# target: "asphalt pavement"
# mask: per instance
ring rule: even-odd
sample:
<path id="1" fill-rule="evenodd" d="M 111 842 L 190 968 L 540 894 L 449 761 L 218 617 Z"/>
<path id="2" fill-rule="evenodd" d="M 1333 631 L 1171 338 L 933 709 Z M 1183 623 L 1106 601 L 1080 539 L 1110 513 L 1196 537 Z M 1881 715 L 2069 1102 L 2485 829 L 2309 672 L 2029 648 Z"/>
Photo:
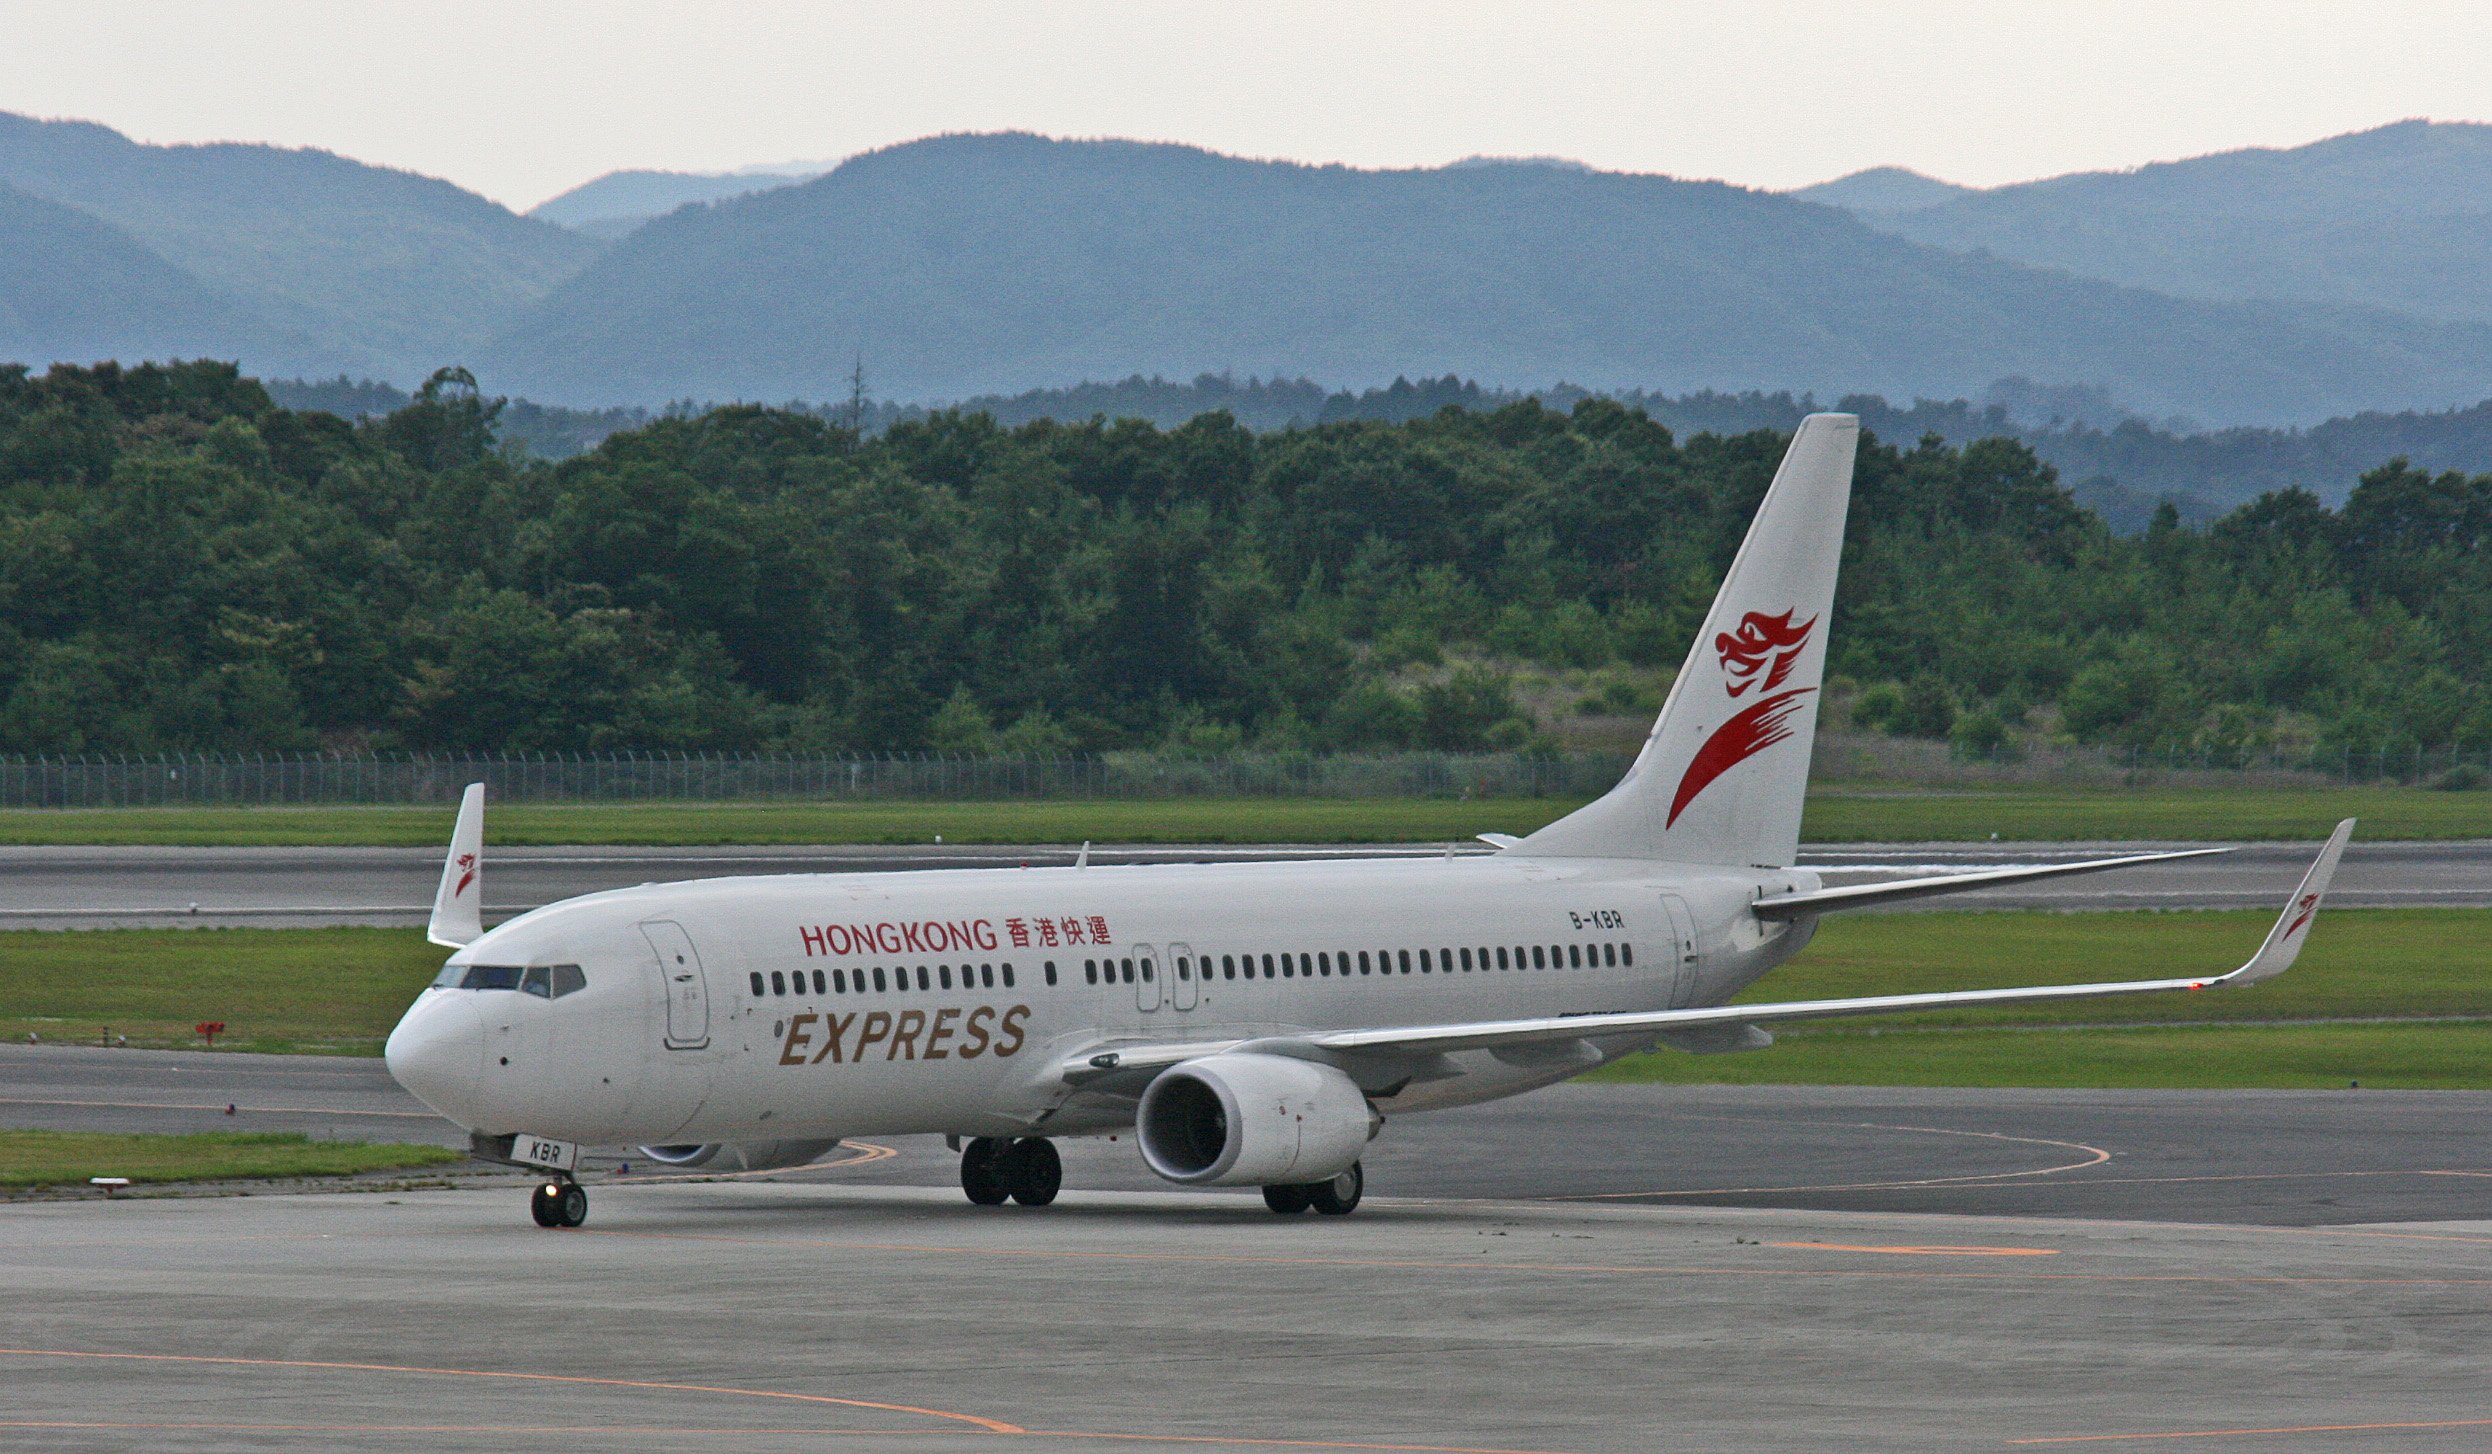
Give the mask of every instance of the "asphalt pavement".
<path id="1" fill-rule="evenodd" d="M 282 926 L 335 924 L 422 925 L 438 880 L 442 855 L 429 849 L 324 848 L 0 847 L 0 927 L 57 928 L 227 924 Z M 1012 847 L 928 845 L 920 847 L 491 848 L 486 853 L 486 912 L 491 919 L 600 889 L 720 875 L 1059 865 L 1073 862 L 1077 846 Z M 2317 845 L 2261 843 L 2222 855 L 1928 901 L 1915 907 L 2087 909 L 2264 907 L 2281 904 Z M 2368 843 L 2357 838 L 2342 866 L 2331 904 L 2370 907 L 2492 907 L 2492 840 Z M 1812 845 L 1802 857 L 1836 883 L 2209 845 L 2174 843 L 1946 844 Z M 1090 854 L 1094 865 L 1423 856 L 1446 852 L 1444 844 L 1348 847 L 1309 845 L 1097 847 Z"/>
<path id="2" fill-rule="evenodd" d="M 516 1177 L 365 1179 L 346 1191 L 0 1201 L 0 1443 L 13 1450 L 419 1449 L 1394 1450 L 1458 1454 L 2003 1450 L 2066 1445 L 2272 1451 L 2478 1451 L 2492 1445 L 2482 1350 L 2492 1338 L 2492 1165 L 2481 1134 L 2492 1095 L 2448 1093 L 2076 1093 L 1560 1087 L 1499 1105 L 1395 1121 L 1371 1150 L 1368 1202 L 1349 1218 L 1271 1216 L 1251 1191 L 1175 1192 L 1139 1173 L 1129 1142 L 1076 1142 L 1054 1207 L 971 1208 L 936 1140 L 862 1141 L 801 1172 L 712 1180 L 594 1171 L 585 1228 L 536 1229 Z M 370 1063 L 18 1047 L 0 1055 L 0 1123 L 290 1126 L 431 1139 Z"/>

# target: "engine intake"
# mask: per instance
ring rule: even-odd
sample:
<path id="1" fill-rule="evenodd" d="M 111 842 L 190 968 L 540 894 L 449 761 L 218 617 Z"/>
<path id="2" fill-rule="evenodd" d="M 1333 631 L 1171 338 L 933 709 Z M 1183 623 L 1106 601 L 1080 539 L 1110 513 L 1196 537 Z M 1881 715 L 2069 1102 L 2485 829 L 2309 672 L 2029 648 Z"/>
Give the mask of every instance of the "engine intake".
<path id="1" fill-rule="evenodd" d="M 1275 1055 L 1245 1052 L 1216 1054 L 1167 1069 L 1146 1088 L 1137 1112 L 1137 1138 L 1147 1166 L 1160 1177 L 1184 1185 L 1290 1184 L 1322 1181 L 1354 1166 L 1382 1121 L 1353 1080 L 1333 1066 Z"/>
<path id="2" fill-rule="evenodd" d="M 710 1169 L 722 1172 L 774 1170 L 806 1165 L 819 1159 L 839 1144 L 838 1139 L 747 1143 L 713 1143 L 638 1147 L 641 1154 L 663 1165 L 681 1169 Z"/>

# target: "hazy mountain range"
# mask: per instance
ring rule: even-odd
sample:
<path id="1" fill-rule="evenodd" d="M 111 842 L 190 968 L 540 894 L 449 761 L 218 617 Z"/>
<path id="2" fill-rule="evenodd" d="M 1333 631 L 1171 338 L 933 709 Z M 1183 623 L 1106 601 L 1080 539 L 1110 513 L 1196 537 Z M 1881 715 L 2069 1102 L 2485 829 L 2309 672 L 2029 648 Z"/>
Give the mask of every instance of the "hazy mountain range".
<path id="1" fill-rule="evenodd" d="M 608 240 L 623 236 L 653 218 L 689 204 L 713 202 L 810 180 L 832 169 L 836 164 L 799 162 L 747 168 L 730 172 L 698 173 L 634 169 L 607 173 L 531 208 L 526 215 Z"/>
<path id="2" fill-rule="evenodd" d="M 491 390 L 589 406 L 688 398 L 837 397 L 860 354 L 878 395 L 930 400 L 1148 374 L 1275 373 L 1355 386 L 1406 374 L 1455 372 L 1494 385 L 1975 397 L 2004 376 L 2106 389 L 2127 410 L 2221 424 L 2467 404 L 2492 396 L 2491 126 L 2408 123 L 2286 151 L 2254 151 L 1977 191 L 1886 168 L 1786 195 L 1526 159 L 1389 173 L 1242 160 L 1187 147 L 994 135 L 932 138 L 853 158 L 816 177 L 617 172 L 520 216 L 448 183 L 315 151 L 244 145 L 148 147 L 99 126 L 0 115 L 0 357 L 28 361 L 213 353 L 265 375 L 359 373 L 408 383 L 446 362 L 475 366 Z"/>

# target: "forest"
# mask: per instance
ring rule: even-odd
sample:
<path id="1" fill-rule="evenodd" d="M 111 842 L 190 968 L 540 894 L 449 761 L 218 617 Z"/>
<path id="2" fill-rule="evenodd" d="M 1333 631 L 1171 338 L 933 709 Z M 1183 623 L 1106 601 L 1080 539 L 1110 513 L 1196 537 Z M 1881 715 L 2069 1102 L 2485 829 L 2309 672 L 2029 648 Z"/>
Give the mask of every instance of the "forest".
<path id="1" fill-rule="evenodd" d="M 1001 424 L 982 412 L 944 411 L 862 432 L 814 414 L 743 405 L 651 420 L 556 462 L 504 443 L 500 404 L 448 369 L 397 410 L 359 420 L 283 408 L 229 364 L 0 368 L 0 753 L 367 750 L 1200 751 L 1552 746 L 1581 718 L 1653 711 L 1784 447 L 1776 430 L 1679 435 L 1636 407 L 1595 398 L 1251 431 L 1221 411 L 1167 429 L 1140 420 Z M 1864 437 L 1836 617 L 1831 704 L 1854 725 L 1996 754 L 2042 739 L 2229 754 L 2492 744 L 2492 479 L 2377 461 L 2334 509 L 2309 487 L 2273 490 L 2200 527 L 2164 507 L 2141 533 L 2116 534 L 2017 440 L 1888 439 Z"/>

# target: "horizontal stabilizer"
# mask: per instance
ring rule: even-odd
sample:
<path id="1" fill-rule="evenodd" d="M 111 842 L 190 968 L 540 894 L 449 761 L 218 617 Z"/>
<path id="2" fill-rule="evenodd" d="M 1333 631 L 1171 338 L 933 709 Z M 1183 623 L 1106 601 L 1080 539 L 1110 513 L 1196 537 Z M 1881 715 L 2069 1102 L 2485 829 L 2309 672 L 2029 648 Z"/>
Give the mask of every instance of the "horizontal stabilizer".
<path id="1" fill-rule="evenodd" d="M 2228 847 L 2151 853 L 2062 864 L 2028 865 L 1796 893 L 1759 900 L 1752 910 L 1761 919 L 1779 920 L 1848 909 L 1874 907 L 1921 898 L 2032 881 L 2226 853 Z"/>

